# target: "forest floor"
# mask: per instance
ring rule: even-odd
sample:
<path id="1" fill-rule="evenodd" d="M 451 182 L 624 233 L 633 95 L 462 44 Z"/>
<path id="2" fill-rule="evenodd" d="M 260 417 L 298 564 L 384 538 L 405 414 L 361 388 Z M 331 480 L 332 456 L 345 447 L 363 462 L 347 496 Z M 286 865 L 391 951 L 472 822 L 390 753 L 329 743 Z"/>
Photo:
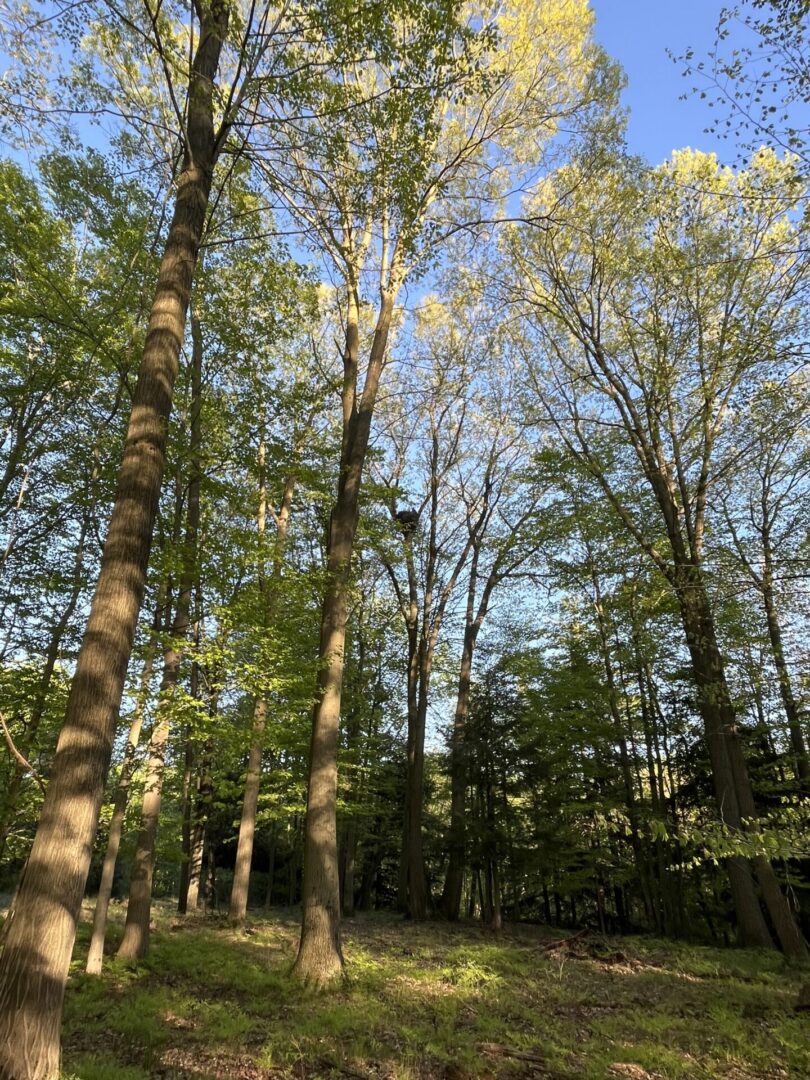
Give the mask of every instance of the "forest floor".
<path id="1" fill-rule="evenodd" d="M 722 950 L 642 938 L 579 937 L 561 948 L 548 945 L 566 935 L 531 927 L 509 927 L 497 937 L 477 925 L 409 924 L 392 916 L 364 915 L 343 923 L 347 976 L 340 986 L 321 993 L 303 989 L 289 977 L 299 926 L 294 912 L 254 919 L 247 931 L 234 931 L 218 916 L 177 919 L 166 906 L 157 905 L 151 953 L 135 970 L 110 959 L 100 980 L 82 972 L 90 927 L 82 925 L 66 1001 L 63 1072 L 65 1080 L 142 1080 L 165 1077 L 187 1080 L 303 1080 L 353 1078 L 368 1080 L 454 1080 L 531 1077 L 559 1080 L 716 1080 L 772 1080 L 810 1077 L 810 1014 L 794 1010 L 808 970 L 789 966 L 779 955 L 748 950 Z M 116 946 L 124 909 L 118 909 L 110 933 L 110 948 Z"/>

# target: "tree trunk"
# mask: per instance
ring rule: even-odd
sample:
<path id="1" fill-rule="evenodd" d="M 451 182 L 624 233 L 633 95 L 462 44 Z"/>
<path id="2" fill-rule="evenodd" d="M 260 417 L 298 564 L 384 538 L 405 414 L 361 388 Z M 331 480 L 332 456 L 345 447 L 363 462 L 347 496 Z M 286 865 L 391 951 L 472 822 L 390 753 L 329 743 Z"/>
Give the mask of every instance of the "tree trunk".
<path id="1" fill-rule="evenodd" d="M 191 724 L 187 723 L 184 730 L 183 751 L 183 771 L 181 789 L 181 848 L 182 854 L 178 890 L 177 914 L 182 915 L 187 914 L 192 842 L 192 827 L 193 807 L 192 784 L 194 774 L 195 758 L 194 731 Z M 197 656 L 201 639 L 202 597 L 201 583 L 198 576 L 196 587 L 196 614 L 194 626 L 194 636 L 195 656 L 192 662 L 190 677 L 190 693 L 195 702 L 200 698 L 200 669 Z"/>
<path id="2" fill-rule="evenodd" d="M 415 921 L 424 921 L 427 916 L 428 895 L 426 882 L 423 843 L 424 769 L 424 750 L 430 676 L 430 660 L 424 633 L 417 655 L 417 679 L 418 689 L 413 716 L 409 705 L 407 750 L 408 758 L 407 781 L 407 890 L 408 916 Z"/>
<path id="3" fill-rule="evenodd" d="M 213 746 L 209 739 L 204 748 L 202 755 L 190 847 L 189 874 L 187 894 L 187 908 L 194 912 L 199 905 L 199 899 L 202 877 L 207 827 L 213 792 L 211 770 Z M 212 711 L 217 707 L 212 702 Z"/>
<path id="4" fill-rule="evenodd" d="M 692 572 L 679 582 L 678 595 L 704 722 L 717 800 L 723 820 L 733 831 L 748 831 L 755 828 L 756 809 L 746 763 L 744 757 L 705 589 L 699 570 Z M 732 856 L 726 861 L 741 938 L 745 944 L 772 947 L 773 942 L 764 920 L 755 889 L 749 861 L 741 856 Z M 763 856 L 753 860 L 768 911 L 784 951 L 790 956 L 806 956 L 807 950 L 769 861 Z"/>
<path id="5" fill-rule="evenodd" d="M 234 874 L 229 907 L 229 919 L 235 925 L 241 925 L 246 917 L 260 784 L 263 750 L 263 737 L 266 721 L 266 700 L 263 695 L 258 695 L 255 700 L 252 726 L 253 738 L 249 753 L 241 818 L 239 830 Z"/>
<path id="6" fill-rule="evenodd" d="M 17 913 L 0 957 L 0 1076 L 5 1080 L 53 1080 L 59 1073 L 59 1030 L 65 986 L 112 749 L 116 724 L 143 591 L 165 460 L 166 430 L 192 281 L 205 222 L 217 145 L 213 125 L 213 89 L 228 18 L 228 7 L 217 1 L 203 9 L 202 26 L 190 74 L 186 152 L 136 385 L 115 502 L 87 626 L 78 657 L 48 789 L 18 900 Z"/>
<path id="7" fill-rule="evenodd" d="M 357 848 L 357 831 L 355 818 L 351 817 L 347 820 L 344 842 L 345 860 L 343 870 L 343 914 L 348 917 L 353 916 L 355 907 L 355 872 Z"/>
<path id="8" fill-rule="evenodd" d="M 785 658 L 781 631 L 773 589 L 773 571 L 767 535 L 765 541 L 765 569 L 762 592 L 765 609 L 769 639 L 784 709 L 787 721 L 794 762 L 794 770 L 802 794 L 810 795 L 810 766 L 797 703 L 794 695 L 789 672 Z"/>
<path id="9" fill-rule="evenodd" d="M 182 857 L 179 882 L 177 912 L 181 915 L 187 914 L 191 853 L 192 815 L 192 784 L 194 764 L 194 749 L 190 725 L 186 725 L 184 736 L 184 762 L 181 792 L 181 843 Z M 192 680 L 196 681 L 193 669 Z"/>
<path id="10" fill-rule="evenodd" d="M 265 696 L 261 693 L 255 698 L 252 728 L 252 738 L 249 753 L 233 880 L 229 906 L 229 919 L 235 925 L 241 925 L 246 918 L 260 785 L 267 707 Z M 276 533 L 272 577 L 265 598 L 265 628 L 271 628 L 276 607 L 291 507 L 296 485 L 296 475 L 291 473 L 286 482 L 276 522 Z M 258 527 L 260 552 L 265 532 L 267 495 L 265 472 L 265 445 L 262 439 L 259 450 L 259 494 Z"/>
<path id="11" fill-rule="evenodd" d="M 135 960 L 146 955 L 149 945 L 154 862 L 171 717 L 172 700 L 176 692 L 185 642 L 189 631 L 191 602 L 197 568 L 197 550 L 200 519 L 201 437 L 202 336 L 197 315 L 192 313 L 193 354 L 192 366 L 190 457 L 190 472 L 182 571 L 171 641 L 165 650 L 163 675 L 155 720 L 150 740 L 141 821 L 132 871 L 124 934 L 117 954 L 120 959 Z"/>
<path id="12" fill-rule="evenodd" d="M 101 975 L 108 913 L 117 859 L 135 763 L 135 756 L 140 737 L 143 718 L 157 647 L 157 636 L 161 627 L 166 590 L 164 584 L 161 588 L 155 615 L 152 632 L 145 656 L 138 699 L 131 723 L 120 779 L 115 795 L 108 839 L 94 914 L 90 944 L 86 966 L 86 973 L 96 975 Z"/>
<path id="13" fill-rule="evenodd" d="M 272 904 L 275 871 L 276 831 L 276 824 L 274 821 L 271 826 L 270 843 L 268 857 L 268 865 L 267 884 L 264 908 L 270 910 Z"/>
<path id="14" fill-rule="evenodd" d="M 337 760 L 343 667 L 352 552 L 358 520 L 358 502 L 374 406 L 388 338 L 394 298 L 392 293 L 383 292 L 362 397 L 358 407 L 356 399 L 357 366 L 359 346 L 359 302 L 356 292 L 350 290 L 344 361 L 343 413 L 343 440 L 337 498 L 331 514 L 327 546 L 327 585 L 323 603 L 320 638 L 317 695 L 313 716 L 304 851 L 302 934 L 294 972 L 299 979 L 320 985 L 341 974 L 343 965 L 340 937 L 340 898 L 338 870 L 336 816 L 337 800 Z"/>
<path id="15" fill-rule="evenodd" d="M 451 737 L 451 817 L 447 843 L 449 859 L 442 897 L 442 908 L 445 916 L 452 921 L 458 918 L 463 887 L 466 838 L 465 811 L 467 776 L 467 749 L 465 742 L 470 698 L 473 657 L 480 622 L 474 618 L 474 614 L 479 548 L 475 548 L 471 565 L 468 591 L 466 620 L 458 682 L 456 707 Z"/>

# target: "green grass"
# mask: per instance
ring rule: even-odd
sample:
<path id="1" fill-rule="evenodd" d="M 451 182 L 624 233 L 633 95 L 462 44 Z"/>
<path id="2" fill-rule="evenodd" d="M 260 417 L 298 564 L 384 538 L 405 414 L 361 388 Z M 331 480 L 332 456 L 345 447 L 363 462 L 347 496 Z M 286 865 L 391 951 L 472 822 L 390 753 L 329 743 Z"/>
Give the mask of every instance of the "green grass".
<path id="1" fill-rule="evenodd" d="M 543 951 L 548 935 L 526 927 L 495 937 L 476 926 L 410 925 L 393 917 L 364 916 L 343 925 L 348 975 L 337 987 L 321 992 L 303 989 L 289 977 L 299 925 L 291 916 L 253 922 L 250 933 L 233 931 L 218 919 L 177 920 L 160 908 L 149 958 L 135 969 L 108 960 L 101 980 L 82 973 L 88 930 L 83 926 L 66 1000 L 63 1075 L 71 1080 L 143 1080 L 148 1077 L 232 1080 L 290 1080 L 349 1077 L 400 1080 L 543 1077 L 555 1080 L 774 1080 L 810 1077 L 810 1021 L 792 1008 L 809 970 L 789 965 L 779 955 L 749 950 L 719 950 L 640 938 L 583 938 L 564 950 Z"/>

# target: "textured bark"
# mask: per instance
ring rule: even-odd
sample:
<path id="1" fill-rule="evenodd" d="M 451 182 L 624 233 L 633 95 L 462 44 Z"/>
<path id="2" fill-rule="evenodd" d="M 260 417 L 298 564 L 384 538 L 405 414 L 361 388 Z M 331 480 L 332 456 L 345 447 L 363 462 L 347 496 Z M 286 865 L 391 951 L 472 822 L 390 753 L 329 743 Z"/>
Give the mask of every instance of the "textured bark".
<path id="1" fill-rule="evenodd" d="M 155 719 L 149 743 L 148 761 L 139 831 L 131 875 L 129 899 L 124 932 L 117 955 L 120 959 L 135 960 L 146 955 L 149 947 L 154 862 L 171 719 L 171 706 L 178 682 L 185 641 L 189 632 L 191 603 L 197 567 L 197 550 L 200 519 L 200 482 L 202 354 L 202 338 L 198 319 L 195 313 L 192 317 L 193 344 L 191 390 L 190 474 L 181 578 L 171 638 L 164 652 L 163 674 Z"/>
<path id="2" fill-rule="evenodd" d="M 59 1030 L 65 986 L 111 754 L 117 718 L 141 602 L 165 461 L 166 430 L 193 275 L 203 231 L 216 149 L 212 118 L 213 85 L 228 19 L 228 9 L 217 3 L 206 11 L 192 67 L 187 127 L 189 140 L 148 327 L 102 563 L 77 664 L 47 792 L 26 873 L 18 895 L 17 912 L 0 957 L 0 1079 L 5 1080 L 53 1080 L 59 1072 Z"/>
<path id="3" fill-rule="evenodd" d="M 203 748 L 191 836 L 187 896 L 187 908 L 193 911 L 199 906 L 199 898 L 201 886 L 207 828 L 213 792 L 211 767 L 212 763 L 213 745 L 210 739 Z M 216 702 L 212 702 L 212 715 L 216 710 Z"/>
<path id="4" fill-rule="evenodd" d="M 136 706 L 131 723 L 120 778 L 115 795 L 108 839 L 96 902 L 86 969 L 87 974 L 101 974 L 108 912 L 112 890 L 115 870 L 134 768 L 136 751 L 140 738 L 144 712 L 157 649 L 157 636 L 161 627 L 166 589 L 163 585 L 156 609 L 151 639 L 147 647 Z"/>
<path id="5" fill-rule="evenodd" d="M 322 611 L 317 694 L 313 715 L 304 851 L 302 935 L 294 972 L 302 980 L 318 984 L 328 982 L 342 972 L 343 962 L 340 938 L 340 896 L 337 851 L 337 758 L 350 570 L 359 510 L 358 502 L 372 419 L 386 349 L 393 308 L 393 293 L 383 291 L 362 396 L 357 403 L 357 374 L 359 343 L 359 297 L 350 289 L 344 361 L 343 408 L 343 437 L 337 497 L 331 514 L 327 546 L 327 582 Z"/>

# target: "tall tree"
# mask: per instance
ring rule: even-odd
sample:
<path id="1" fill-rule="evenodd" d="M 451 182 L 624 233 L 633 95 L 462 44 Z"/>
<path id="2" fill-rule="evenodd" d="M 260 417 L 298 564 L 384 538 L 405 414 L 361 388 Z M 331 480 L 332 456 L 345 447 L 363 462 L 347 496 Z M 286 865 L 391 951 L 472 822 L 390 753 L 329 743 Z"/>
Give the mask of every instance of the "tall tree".
<path id="1" fill-rule="evenodd" d="M 677 599 L 700 702 L 718 807 L 727 825 L 740 834 L 756 830 L 757 811 L 719 643 L 704 557 L 707 520 L 717 473 L 722 469 L 727 418 L 734 395 L 753 385 L 766 363 L 770 369 L 790 358 L 797 297 L 806 284 L 806 266 L 792 257 L 796 241 L 789 215 L 797 193 L 793 165 L 762 151 L 740 177 L 718 167 L 712 156 L 685 151 L 644 180 L 630 164 L 604 174 L 606 183 L 593 186 L 588 200 L 563 190 L 573 175 L 564 171 L 545 188 L 539 202 L 562 223 L 573 210 L 577 234 L 554 227 L 538 238 L 524 233 L 512 249 L 516 267 L 515 289 L 537 334 L 538 355 L 530 367 L 545 415 L 564 442 L 594 476 L 627 529 L 669 583 Z M 756 894 L 752 867 L 782 947 L 793 956 L 807 951 L 767 855 L 760 849 L 750 861 L 738 854 L 726 860 L 742 939 L 762 946 L 772 942 Z M 649 524 L 650 503 L 667 548 Z"/>
<path id="2" fill-rule="evenodd" d="M 530 10 L 482 8 L 466 25 L 459 24 L 460 6 L 452 0 L 439 0 L 428 7 L 404 1 L 387 9 L 384 26 L 368 23 L 377 60 L 337 64 L 308 109 L 322 120 L 296 122 L 294 138 L 262 161 L 273 188 L 287 199 L 290 210 L 328 261 L 344 288 L 342 451 L 327 544 L 327 586 L 324 598 L 317 697 L 314 713 L 304 866 L 304 912 L 296 975 L 314 982 L 326 982 L 342 971 L 336 824 L 337 750 L 350 566 L 358 520 L 360 487 L 397 298 L 409 274 L 424 266 L 448 237 L 468 222 L 489 218 L 510 174 L 496 165 L 535 163 L 563 115 L 573 124 L 578 105 L 590 105 L 604 93 L 603 55 L 589 40 L 590 16 L 584 3 L 543 2 Z M 366 280 L 372 280 L 379 297 L 368 336 L 361 288 Z M 338 125 L 323 112 L 323 96 L 354 106 Z"/>
<path id="3" fill-rule="evenodd" d="M 188 69 L 182 167 L 135 391 L 120 474 L 100 571 L 40 822 L 17 900 L 17 911 L 0 957 L 0 1074 L 22 1080 L 49 1080 L 59 1073 L 59 1027 L 65 985 L 111 751 L 120 702 L 142 596 L 164 466 L 166 429 L 195 266 L 202 237 L 215 164 L 225 131 L 215 128 L 213 93 L 229 17 L 228 5 L 216 1 L 199 6 L 200 33 Z"/>

